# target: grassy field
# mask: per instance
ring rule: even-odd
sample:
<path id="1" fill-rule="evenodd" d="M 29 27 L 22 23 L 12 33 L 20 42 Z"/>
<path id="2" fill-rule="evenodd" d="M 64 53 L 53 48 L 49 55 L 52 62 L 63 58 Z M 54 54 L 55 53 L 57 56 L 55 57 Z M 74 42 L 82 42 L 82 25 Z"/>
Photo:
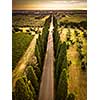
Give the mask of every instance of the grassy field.
<path id="1" fill-rule="evenodd" d="M 79 52 L 77 50 L 78 46 L 77 48 L 77 44 L 81 44 L 76 41 L 77 40 L 75 35 L 75 29 L 71 28 L 70 29 L 70 36 L 71 34 L 70 39 L 71 40 L 76 43 L 73 44 L 73 46 L 70 42 L 69 43 L 67 39 L 68 33 L 67 35 L 68 31 L 68 28 L 64 28 L 62 31 L 61 35 L 60 33 L 60 38 L 62 42 L 66 41 L 65 42 L 70 44 L 69 49 L 67 49 L 67 62 L 71 61 L 71 63 L 68 67 L 68 76 L 69 74 L 68 83 L 68 89 L 69 93 L 73 93 L 75 96 L 75 100 L 86 100 L 87 97 L 86 94 L 87 83 L 86 85 L 87 80 L 86 76 L 87 74 L 85 70 L 84 72 L 81 68 L 81 63 L 83 60 L 86 64 L 87 60 L 86 58 L 87 50 L 87 41 L 83 36 L 83 32 L 81 30 L 77 29 L 78 33 L 79 31 L 79 36 L 77 38 L 81 40 L 82 42 L 82 46 L 81 50 L 82 54 L 84 54 L 85 55 L 83 59 L 81 61 L 79 58 Z"/>
<path id="2" fill-rule="evenodd" d="M 22 56 L 26 50 L 33 37 L 33 36 L 28 34 L 22 33 L 13 33 L 12 36 L 12 63 L 13 69 L 14 69 L 19 60 Z"/>
<path id="3" fill-rule="evenodd" d="M 77 14 L 73 14 L 75 15 L 65 15 L 65 16 L 60 18 L 59 21 L 60 22 L 74 22 L 78 23 L 82 21 L 86 21 L 87 20 L 85 14 L 84 16 Z"/>
<path id="4" fill-rule="evenodd" d="M 18 16 L 13 16 L 12 19 L 12 25 L 14 26 L 21 27 L 25 27 L 30 26 L 28 27 L 35 26 L 43 26 L 46 18 L 48 18 L 48 16 L 43 16 L 43 17 L 36 15 L 38 16 L 28 15 L 16 15 Z"/>

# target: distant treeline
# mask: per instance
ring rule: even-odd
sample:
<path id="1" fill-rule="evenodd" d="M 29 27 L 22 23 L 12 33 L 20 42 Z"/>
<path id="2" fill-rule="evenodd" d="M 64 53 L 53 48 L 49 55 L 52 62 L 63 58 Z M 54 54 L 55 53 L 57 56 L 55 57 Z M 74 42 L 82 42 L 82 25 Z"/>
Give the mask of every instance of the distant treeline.
<path id="1" fill-rule="evenodd" d="M 76 14 L 87 14 L 87 10 L 14 10 L 13 9 L 12 14 L 28 14 L 41 15 L 39 14 L 44 15 L 53 14 L 57 14 L 59 11 L 59 13 L 63 13 L 64 12 L 66 14 L 73 14 L 71 13 Z"/>

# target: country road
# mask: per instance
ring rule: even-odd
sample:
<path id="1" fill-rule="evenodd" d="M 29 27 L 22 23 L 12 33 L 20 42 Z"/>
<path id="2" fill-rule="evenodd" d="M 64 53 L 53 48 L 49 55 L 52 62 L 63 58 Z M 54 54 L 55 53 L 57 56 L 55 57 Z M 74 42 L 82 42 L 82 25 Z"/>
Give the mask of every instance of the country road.
<path id="1" fill-rule="evenodd" d="M 35 48 L 34 50 L 35 46 L 37 37 L 38 39 L 38 34 L 36 34 L 33 38 L 33 39 L 30 44 L 25 53 L 22 57 L 13 71 L 12 76 L 12 85 L 13 91 L 15 86 L 15 85 L 18 78 L 24 71 L 24 69 L 25 69 L 28 62 L 30 58 L 34 53 Z"/>
<path id="2" fill-rule="evenodd" d="M 54 100 L 54 62 L 53 64 L 54 60 L 54 56 L 53 45 L 53 34 L 52 36 L 53 32 L 53 16 L 51 19 L 51 22 L 49 30 L 48 40 L 46 53 L 43 69 L 42 78 L 40 86 L 39 99 L 40 100 Z"/>

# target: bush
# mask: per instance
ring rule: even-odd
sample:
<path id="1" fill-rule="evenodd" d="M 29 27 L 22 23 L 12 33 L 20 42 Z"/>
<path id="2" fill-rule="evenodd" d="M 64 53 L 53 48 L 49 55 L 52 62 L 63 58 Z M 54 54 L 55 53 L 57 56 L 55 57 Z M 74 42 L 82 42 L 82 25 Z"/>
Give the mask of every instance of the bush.
<path id="1" fill-rule="evenodd" d="M 66 100 L 75 100 L 75 95 L 72 93 L 71 92 Z"/>
<path id="2" fill-rule="evenodd" d="M 71 61 L 68 61 L 67 66 L 69 66 L 73 63 Z"/>
<path id="3" fill-rule="evenodd" d="M 84 31 L 83 36 L 86 40 L 87 38 L 87 33 L 85 32 Z"/>
<path id="4" fill-rule="evenodd" d="M 17 27 L 14 27 L 15 32 L 17 32 L 21 30 Z"/>
<path id="5" fill-rule="evenodd" d="M 76 37 L 80 34 L 80 33 L 75 30 L 74 32 Z"/>
<path id="6" fill-rule="evenodd" d="M 60 75 L 60 77 L 57 90 L 56 96 L 56 100 L 65 100 L 65 99 L 67 95 L 68 84 L 67 83 L 67 70 L 65 69 L 63 69 Z"/>
<path id="7" fill-rule="evenodd" d="M 81 61 L 84 57 L 84 56 L 80 51 L 79 56 L 79 57 Z"/>
<path id="8" fill-rule="evenodd" d="M 87 63 L 85 62 L 81 62 L 81 68 L 84 72 L 86 69 Z"/>
<path id="9" fill-rule="evenodd" d="M 12 92 L 12 100 L 15 100 L 15 92 Z"/>
<path id="10" fill-rule="evenodd" d="M 39 90 L 39 86 L 38 79 L 32 66 L 28 66 L 27 69 L 26 73 L 28 80 L 32 81 L 31 82 L 33 87 L 35 88 L 36 94 L 38 94 Z"/>
<path id="11" fill-rule="evenodd" d="M 15 100 L 34 100 L 32 91 L 30 89 L 27 82 L 27 78 L 26 77 L 22 77 L 18 79 L 16 83 L 15 90 Z"/>
<path id="12" fill-rule="evenodd" d="M 87 21 L 82 21 L 79 23 L 80 25 L 81 26 L 85 29 L 87 29 Z"/>

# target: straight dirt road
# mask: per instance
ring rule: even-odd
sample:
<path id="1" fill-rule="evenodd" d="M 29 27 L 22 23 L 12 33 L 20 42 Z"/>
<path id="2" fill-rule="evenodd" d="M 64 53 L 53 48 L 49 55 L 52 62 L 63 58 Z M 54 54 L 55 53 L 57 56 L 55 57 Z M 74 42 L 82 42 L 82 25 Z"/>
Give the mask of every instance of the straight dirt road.
<path id="1" fill-rule="evenodd" d="M 15 84 L 18 78 L 24 71 L 24 69 L 25 69 L 28 62 L 30 58 L 34 53 L 35 49 L 36 39 L 38 38 L 38 34 L 36 34 L 33 38 L 33 39 L 30 44 L 25 53 L 22 57 L 18 63 L 16 67 L 13 71 L 12 78 L 12 87 L 14 90 Z"/>
<path id="2" fill-rule="evenodd" d="M 42 80 L 40 85 L 39 100 L 54 100 L 54 62 L 53 64 L 54 60 L 54 56 L 53 45 L 53 18 L 51 18 L 51 22 L 49 30 L 48 40 L 46 53 L 45 60 L 43 68 Z"/>

